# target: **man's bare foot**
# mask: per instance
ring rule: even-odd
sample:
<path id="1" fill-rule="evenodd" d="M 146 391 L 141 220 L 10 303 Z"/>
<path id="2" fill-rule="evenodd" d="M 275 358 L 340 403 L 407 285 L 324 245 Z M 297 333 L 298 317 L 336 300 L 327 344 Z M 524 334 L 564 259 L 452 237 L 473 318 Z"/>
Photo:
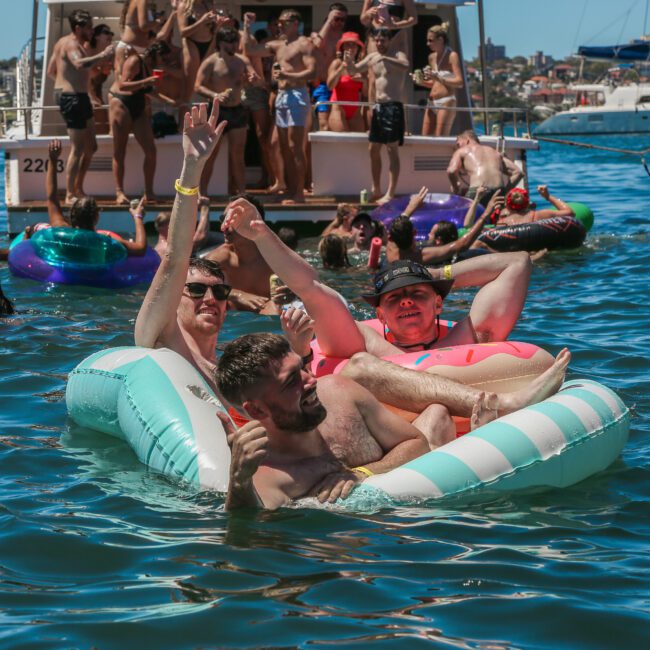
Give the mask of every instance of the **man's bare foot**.
<path id="1" fill-rule="evenodd" d="M 288 198 L 283 200 L 281 203 L 283 205 L 287 205 L 302 204 L 306 203 L 304 195 L 297 195 L 292 198 Z"/>
<path id="2" fill-rule="evenodd" d="M 498 395 L 498 408 L 500 415 L 518 410 L 526 406 L 538 403 L 556 393 L 564 380 L 567 368 L 571 359 L 571 352 L 565 347 L 557 356 L 552 366 L 532 381 L 528 386 L 515 392 Z"/>
<path id="3" fill-rule="evenodd" d="M 72 194 L 66 194 L 64 201 L 65 206 L 71 206 L 78 198 L 76 195 Z"/>
<path id="4" fill-rule="evenodd" d="M 385 195 L 378 199 L 376 201 L 378 205 L 383 205 L 387 203 L 392 200 L 394 196 L 387 193 Z"/>
<path id="5" fill-rule="evenodd" d="M 499 415 L 497 408 L 497 397 L 495 393 L 487 393 L 481 392 L 476 402 L 474 403 L 470 420 L 470 427 L 472 431 L 496 419 Z"/>
<path id="6" fill-rule="evenodd" d="M 378 189 L 372 188 L 368 200 L 369 203 L 373 203 L 377 201 L 380 197 L 381 199 L 382 193 L 380 189 Z"/>
<path id="7" fill-rule="evenodd" d="M 130 202 L 128 198 L 124 193 L 124 192 L 118 190 L 116 193 L 116 197 L 115 204 L 118 205 L 129 205 Z"/>
<path id="8" fill-rule="evenodd" d="M 276 182 L 267 189 L 268 193 L 278 194 L 282 194 L 286 193 L 286 189 L 287 191 L 286 185 L 280 184 Z"/>

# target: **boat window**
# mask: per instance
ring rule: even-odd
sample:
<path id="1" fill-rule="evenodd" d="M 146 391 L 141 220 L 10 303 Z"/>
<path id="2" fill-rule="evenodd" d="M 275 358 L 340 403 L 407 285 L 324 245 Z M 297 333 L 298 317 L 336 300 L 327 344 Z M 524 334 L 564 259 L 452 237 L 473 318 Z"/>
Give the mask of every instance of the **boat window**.
<path id="1" fill-rule="evenodd" d="M 637 103 L 640 104 L 650 103 L 650 95 L 648 96 L 641 96 Z"/>

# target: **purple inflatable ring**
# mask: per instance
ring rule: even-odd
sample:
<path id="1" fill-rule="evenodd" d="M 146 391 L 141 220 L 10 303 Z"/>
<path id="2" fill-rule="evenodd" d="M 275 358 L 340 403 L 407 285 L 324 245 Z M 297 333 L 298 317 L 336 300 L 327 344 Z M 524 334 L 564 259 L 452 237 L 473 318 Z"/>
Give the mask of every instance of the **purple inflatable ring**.
<path id="1" fill-rule="evenodd" d="M 416 229 L 416 237 L 418 241 L 427 240 L 432 226 L 440 221 L 445 220 L 453 223 L 459 228 L 463 227 L 465 216 L 472 202 L 467 198 L 452 194 L 445 194 L 429 193 L 422 204 L 410 218 Z M 410 200 L 411 195 L 405 195 L 393 199 L 387 203 L 376 208 L 370 215 L 375 219 L 382 222 L 387 229 L 395 218 L 402 214 Z M 476 218 L 483 213 L 483 206 L 479 205 L 477 209 Z"/>

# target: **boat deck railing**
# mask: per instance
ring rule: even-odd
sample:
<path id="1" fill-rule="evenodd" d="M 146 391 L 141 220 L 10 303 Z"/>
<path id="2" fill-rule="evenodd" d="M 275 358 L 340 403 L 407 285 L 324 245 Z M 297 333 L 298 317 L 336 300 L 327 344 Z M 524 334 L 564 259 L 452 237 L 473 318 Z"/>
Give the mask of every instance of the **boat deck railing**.
<path id="1" fill-rule="evenodd" d="M 508 136 L 510 137 L 531 139 L 530 116 L 528 110 L 512 108 L 479 108 L 455 107 L 447 110 L 481 115 L 487 115 L 488 122 L 491 126 L 488 135 L 497 136 L 503 140 L 506 136 L 505 129 L 506 125 L 512 125 L 514 132 Z M 23 114 L 23 119 L 18 121 L 24 128 L 24 139 L 30 139 L 33 114 L 49 111 L 60 111 L 59 106 L 43 106 L 34 105 L 28 106 L 0 107 L 0 136 L 5 136 L 8 126 L 8 114 L 13 113 Z M 313 105 L 314 112 L 320 106 L 330 106 L 334 105 L 372 108 L 373 104 L 369 102 L 335 101 L 322 101 Z M 406 110 L 414 111 L 437 110 L 433 107 L 416 104 L 403 104 Z M 108 109 L 108 105 L 101 105 L 100 109 Z M 490 124 L 490 117 L 495 118 Z M 319 123 L 314 119 L 315 124 Z"/>

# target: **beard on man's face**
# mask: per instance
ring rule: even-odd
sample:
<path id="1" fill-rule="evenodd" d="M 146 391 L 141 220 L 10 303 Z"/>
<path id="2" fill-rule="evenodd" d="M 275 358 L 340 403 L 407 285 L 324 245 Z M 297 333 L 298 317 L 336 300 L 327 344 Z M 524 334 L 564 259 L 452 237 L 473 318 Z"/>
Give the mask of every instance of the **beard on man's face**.
<path id="1" fill-rule="evenodd" d="M 275 409 L 271 416 L 275 426 L 283 430 L 298 433 L 303 433 L 312 430 L 324 421 L 328 412 L 321 402 L 316 402 L 318 403 L 308 408 L 301 406 L 299 410 L 291 412 L 283 409 L 279 410 Z"/>

